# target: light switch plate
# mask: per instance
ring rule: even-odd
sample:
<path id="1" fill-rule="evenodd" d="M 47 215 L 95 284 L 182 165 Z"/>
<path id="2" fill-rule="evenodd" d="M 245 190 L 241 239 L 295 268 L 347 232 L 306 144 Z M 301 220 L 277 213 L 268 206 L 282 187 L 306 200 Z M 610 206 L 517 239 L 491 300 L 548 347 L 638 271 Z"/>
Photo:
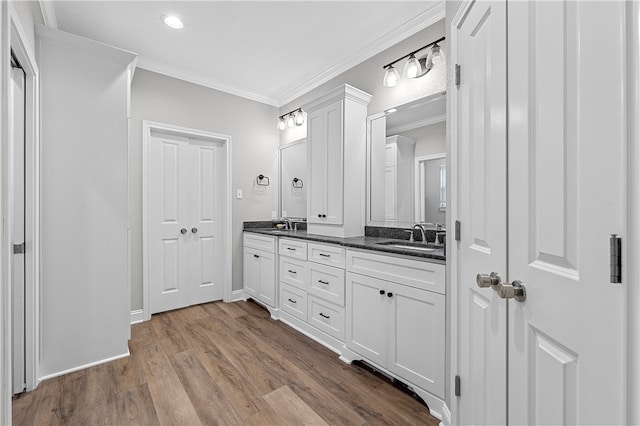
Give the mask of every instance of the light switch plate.
<path id="1" fill-rule="evenodd" d="M 238 199 L 242 199 L 243 197 L 243 190 L 241 189 L 237 189 L 236 198 Z"/>

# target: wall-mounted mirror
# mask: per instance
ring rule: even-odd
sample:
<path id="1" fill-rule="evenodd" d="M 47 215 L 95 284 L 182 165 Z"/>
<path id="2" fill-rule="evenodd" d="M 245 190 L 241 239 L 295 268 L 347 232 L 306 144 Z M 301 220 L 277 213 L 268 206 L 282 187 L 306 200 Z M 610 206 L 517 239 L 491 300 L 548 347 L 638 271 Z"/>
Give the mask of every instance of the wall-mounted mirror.
<path id="1" fill-rule="evenodd" d="M 307 143 L 305 138 L 280 147 L 280 215 L 286 217 L 296 219 L 306 219 L 307 204 L 306 200 L 307 182 Z"/>
<path id="2" fill-rule="evenodd" d="M 445 223 L 446 205 L 446 96 L 444 92 L 423 98 L 371 116 L 367 117 L 367 217 L 369 225 L 384 226 L 408 226 L 414 223 Z"/>

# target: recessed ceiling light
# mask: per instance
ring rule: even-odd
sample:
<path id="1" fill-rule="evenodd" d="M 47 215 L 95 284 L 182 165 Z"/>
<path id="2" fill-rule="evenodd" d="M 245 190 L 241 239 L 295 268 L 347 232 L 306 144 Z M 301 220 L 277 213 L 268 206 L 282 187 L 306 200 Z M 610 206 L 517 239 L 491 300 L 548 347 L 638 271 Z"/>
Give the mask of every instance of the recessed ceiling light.
<path id="1" fill-rule="evenodd" d="M 183 22 L 177 16 L 173 15 L 164 15 L 163 18 L 164 23 L 171 28 L 176 29 L 182 29 L 184 26 Z"/>

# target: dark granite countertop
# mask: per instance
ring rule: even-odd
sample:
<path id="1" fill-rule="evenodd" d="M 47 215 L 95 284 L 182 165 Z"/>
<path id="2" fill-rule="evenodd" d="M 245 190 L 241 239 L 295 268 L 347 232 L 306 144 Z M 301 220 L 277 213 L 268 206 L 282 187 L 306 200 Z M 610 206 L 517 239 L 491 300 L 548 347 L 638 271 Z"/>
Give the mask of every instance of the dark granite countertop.
<path id="1" fill-rule="evenodd" d="M 445 263 L 446 258 L 444 250 L 441 246 L 433 251 L 421 251 L 418 247 L 435 247 L 432 245 L 413 244 L 417 249 L 394 247 L 388 244 L 399 244 L 409 246 L 412 244 L 407 241 L 380 237 L 364 236 L 343 238 L 312 234 L 308 234 L 306 230 L 297 230 L 299 231 L 269 228 L 244 228 L 245 232 L 299 239 L 315 242 L 334 244 L 346 247 L 369 250 L 416 257 L 429 260 L 435 263 Z"/>

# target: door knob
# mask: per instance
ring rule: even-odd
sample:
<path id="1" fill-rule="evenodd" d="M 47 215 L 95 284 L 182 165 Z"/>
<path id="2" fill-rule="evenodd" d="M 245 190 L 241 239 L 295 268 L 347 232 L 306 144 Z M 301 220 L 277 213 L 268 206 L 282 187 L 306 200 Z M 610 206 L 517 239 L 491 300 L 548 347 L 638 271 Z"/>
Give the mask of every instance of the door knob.
<path id="1" fill-rule="evenodd" d="M 180 231 L 183 235 L 187 233 L 187 229 L 186 228 L 182 228 Z"/>
<path id="2" fill-rule="evenodd" d="M 501 278 L 499 274 L 495 272 L 491 272 L 489 275 L 485 274 L 477 274 L 476 278 L 476 282 L 479 287 L 484 288 L 489 287 L 496 286 L 502 282 Z"/>
<path id="3" fill-rule="evenodd" d="M 515 280 L 510 284 L 506 283 L 501 283 L 495 287 L 495 288 L 498 293 L 499 297 L 506 299 L 510 299 L 512 298 L 519 302 L 525 301 L 526 297 L 526 290 L 524 285 L 521 281 Z"/>
<path id="4" fill-rule="evenodd" d="M 192 227 L 194 228 L 191 228 L 191 232 L 195 234 L 196 232 L 197 234 L 198 230 L 196 227 Z"/>

